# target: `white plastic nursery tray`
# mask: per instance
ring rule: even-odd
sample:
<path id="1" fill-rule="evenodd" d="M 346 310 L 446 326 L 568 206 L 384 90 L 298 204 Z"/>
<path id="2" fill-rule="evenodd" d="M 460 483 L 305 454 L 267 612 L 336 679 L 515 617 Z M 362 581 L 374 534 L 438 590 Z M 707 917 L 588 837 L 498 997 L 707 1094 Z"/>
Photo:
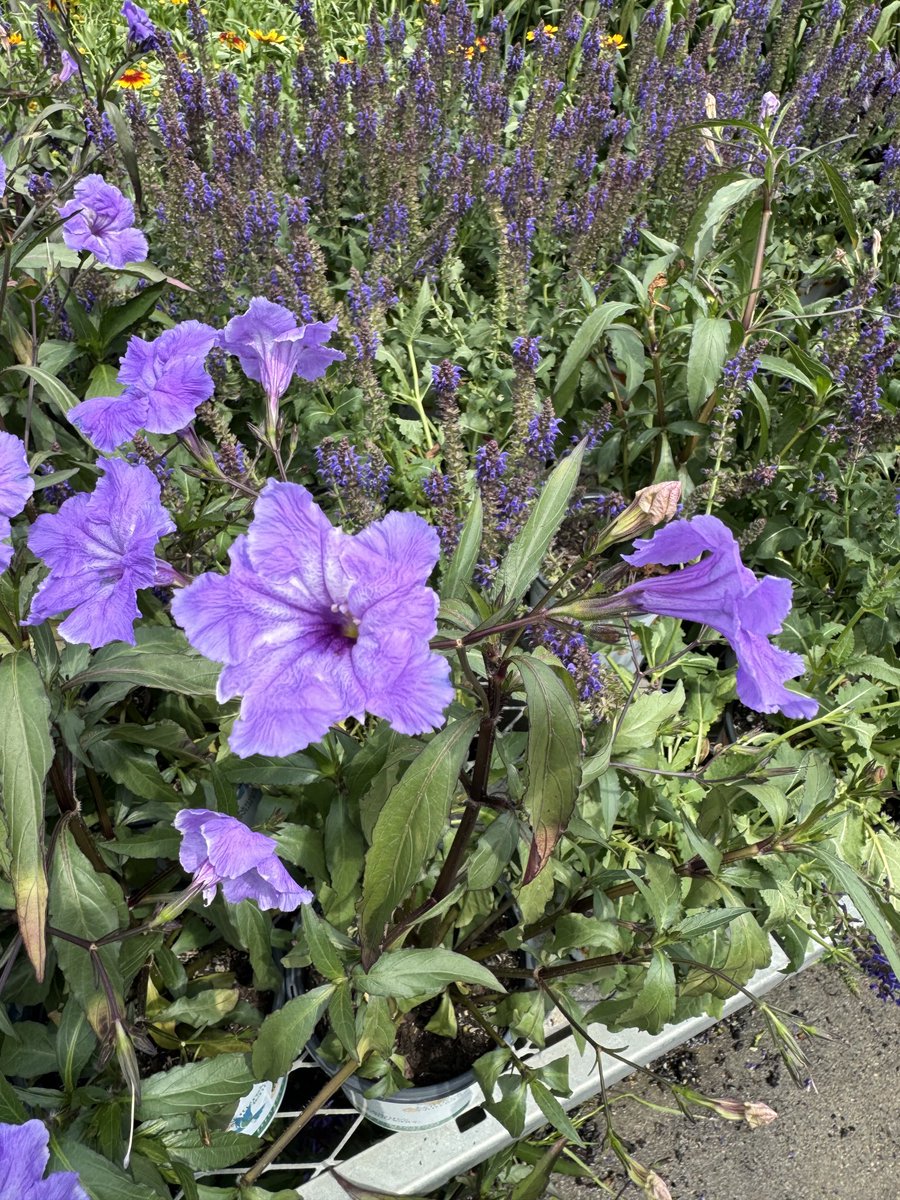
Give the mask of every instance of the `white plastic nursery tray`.
<path id="1" fill-rule="evenodd" d="M 400 1195 L 426 1193 L 510 1145 L 513 1140 L 504 1127 L 477 1104 L 444 1125 L 424 1133 L 385 1133 L 367 1124 L 361 1128 L 363 1119 L 339 1093 L 277 1162 L 264 1173 L 263 1182 L 270 1188 L 284 1187 L 277 1177 L 280 1172 L 308 1171 L 311 1177 L 296 1189 L 303 1200 L 347 1200 L 347 1194 L 331 1173 L 336 1169 L 349 1180 L 364 1187 Z M 548 1017 L 549 1046 L 528 1056 L 529 1062 L 539 1066 L 568 1055 L 570 1094 L 558 1099 L 567 1110 L 588 1100 L 601 1090 L 596 1058 L 589 1046 L 581 1053 L 562 1016 L 556 1011 Z M 718 1023 L 715 1018 L 702 1016 L 664 1027 L 656 1036 L 635 1029 L 611 1033 L 602 1025 L 590 1026 L 596 1040 L 643 1067 Z M 774 941 L 771 965 L 755 973 L 746 990 L 759 997 L 787 978 L 788 960 Z M 605 1054 L 601 1059 L 604 1083 L 609 1087 L 631 1074 L 633 1068 Z M 325 1079 L 313 1062 L 301 1058 L 293 1066 L 296 1080 L 313 1084 L 310 1095 Z M 547 1123 L 545 1118 L 529 1096 L 524 1131 L 526 1135 Z M 741 992 L 724 1003 L 724 1018 L 750 1002 Z M 290 1104 L 276 1116 L 274 1132 L 283 1127 L 282 1122 L 299 1114 Z M 807 955 L 803 968 L 820 958 L 823 950 L 817 946 Z M 309 1135 L 323 1119 L 326 1129 L 310 1144 Z M 317 1161 L 306 1161 L 294 1156 L 301 1149 Z M 361 1136 L 374 1143 L 358 1148 Z"/>

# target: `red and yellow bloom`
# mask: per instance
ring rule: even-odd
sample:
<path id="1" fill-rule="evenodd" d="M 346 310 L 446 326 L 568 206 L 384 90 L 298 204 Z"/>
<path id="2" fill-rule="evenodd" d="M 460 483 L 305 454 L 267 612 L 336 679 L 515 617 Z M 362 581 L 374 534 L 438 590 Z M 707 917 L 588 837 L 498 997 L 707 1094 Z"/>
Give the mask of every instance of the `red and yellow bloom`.
<path id="1" fill-rule="evenodd" d="M 147 86 L 152 82 L 152 78 L 149 72 L 139 67 L 127 68 L 116 81 L 116 86 L 124 89 L 139 90 Z"/>

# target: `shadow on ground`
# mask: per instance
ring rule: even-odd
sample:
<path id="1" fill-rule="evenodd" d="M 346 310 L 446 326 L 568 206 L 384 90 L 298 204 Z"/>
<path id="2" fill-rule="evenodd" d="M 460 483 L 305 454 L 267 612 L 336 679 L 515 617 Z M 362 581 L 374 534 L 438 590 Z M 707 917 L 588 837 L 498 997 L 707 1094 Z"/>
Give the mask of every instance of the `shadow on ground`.
<path id="1" fill-rule="evenodd" d="M 796 1087 L 765 1034 L 759 1017 L 748 1008 L 655 1066 L 663 1073 L 711 1096 L 764 1101 L 779 1113 L 778 1121 L 758 1130 L 712 1117 L 694 1122 L 661 1114 L 627 1099 L 615 1104 L 615 1128 L 636 1158 L 645 1165 L 654 1167 L 668 1183 L 674 1200 L 900 1200 L 900 1007 L 877 1000 L 862 979 L 858 996 L 850 992 L 834 968 L 819 966 L 782 985 L 769 999 L 779 1008 L 798 1015 L 829 1038 L 805 1043 L 813 1080 L 804 1091 Z M 566 1200 L 600 1200 L 604 1195 L 632 1200 L 643 1194 L 612 1166 L 612 1155 L 600 1153 L 593 1169 L 613 1190 L 604 1194 L 592 1183 L 555 1176 L 548 1194 Z M 668 1107 L 672 1102 L 654 1081 L 634 1076 L 616 1089 Z M 585 1140 L 599 1139 L 593 1120 L 582 1130 Z"/>

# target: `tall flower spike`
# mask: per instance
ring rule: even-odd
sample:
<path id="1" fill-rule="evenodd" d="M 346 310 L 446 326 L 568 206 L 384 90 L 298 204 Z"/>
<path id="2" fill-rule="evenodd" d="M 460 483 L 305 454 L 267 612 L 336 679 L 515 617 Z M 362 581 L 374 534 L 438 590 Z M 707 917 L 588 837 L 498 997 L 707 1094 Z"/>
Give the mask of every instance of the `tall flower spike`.
<path id="1" fill-rule="evenodd" d="M 134 225 L 134 212 L 132 204 L 117 187 L 108 183 L 100 175 L 94 174 L 85 177 L 75 185 L 73 198 L 58 208 L 59 215 L 64 218 L 63 239 L 68 249 L 91 252 L 99 262 L 119 269 L 130 262 L 144 261 L 149 253 L 147 239 Z"/>
<path id="2" fill-rule="evenodd" d="M 345 358 L 344 353 L 325 345 L 337 328 L 337 316 L 330 322 L 299 325 L 293 313 L 285 307 L 261 297 L 254 297 L 245 314 L 232 318 L 220 335 L 220 345 L 226 352 L 237 356 L 245 375 L 261 384 L 267 399 L 267 432 L 271 438 L 275 432 L 279 402 L 296 374 L 308 382 L 321 378 L 331 363 Z"/>
<path id="3" fill-rule="evenodd" d="M 154 433 L 173 433 L 191 424 L 199 406 L 213 395 L 215 384 L 205 368 L 205 360 L 219 336 L 213 328 L 191 319 L 165 332 L 151 342 L 135 336 L 130 339 L 121 363 L 118 379 L 126 387 L 120 395 L 113 397 L 93 397 L 73 407 L 68 414 L 69 419 L 101 450 L 110 452 L 129 440 L 141 429 Z"/>
<path id="4" fill-rule="evenodd" d="M 417 514 L 393 512 L 354 536 L 334 527 L 304 487 L 270 480 L 258 500 L 250 529 L 231 546 L 229 575 L 203 574 L 172 600 L 172 612 L 193 646 L 206 656 L 225 665 L 216 688 L 220 702 L 241 695 L 241 710 L 228 741 L 235 755 L 287 755 L 323 738 L 331 725 L 352 716 L 361 721 L 367 712 L 385 719 L 397 731 L 415 735 L 439 726 L 453 695 L 448 662 L 429 648 L 429 639 L 435 634 L 438 597 L 425 585 L 439 554 L 437 533 Z"/>
<path id="5" fill-rule="evenodd" d="M 18 438 L 8 432 L 0 432 L 0 572 L 5 571 L 12 559 L 13 549 L 7 542 L 11 532 L 10 519 L 21 512 L 34 490 L 34 483 L 30 473 L 24 443 Z"/>
<path id="6" fill-rule="evenodd" d="M 177 814 L 173 823 L 183 837 L 178 857 L 183 868 L 195 876 L 190 891 L 195 894 L 201 890 L 207 906 L 213 900 L 217 886 L 221 886 L 223 896 L 231 904 L 252 898 L 261 909 L 277 909 L 288 912 L 313 901 L 313 894 L 296 883 L 277 856 L 275 840 L 251 830 L 237 819 L 205 809 L 184 809 Z"/>
<path id="7" fill-rule="evenodd" d="M 135 645 L 133 623 L 140 616 L 136 601 L 137 590 L 173 582 L 173 570 L 154 556 L 157 541 L 176 527 L 160 501 L 160 483 L 146 466 L 101 459 L 98 463 L 105 472 L 92 494 L 79 494 L 66 501 L 55 514 L 41 514 L 30 529 L 28 547 L 50 567 L 50 574 L 36 591 L 25 625 L 32 625 L 71 609 L 70 615 L 59 625 L 59 634 L 68 642 L 89 644 L 94 649 L 117 640 Z"/>
<path id="8" fill-rule="evenodd" d="M 614 600 L 644 612 L 703 622 L 723 635 L 734 649 L 738 662 L 736 685 L 739 698 L 748 707 L 761 712 L 780 711 L 788 717 L 808 719 L 819 710 L 816 701 L 785 689 L 784 682 L 804 673 L 803 658 L 773 646 L 768 637 L 779 632 L 792 604 L 792 586 L 788 580 L 768 575 L 759 580 L 741 561 L 739 547 L 731 531 L 714 516 L 700 516 L 670 523 L 648 539 L 637 540 L 634 554 L 622 556 L 634 566 L 675 565 L 703 556 L 700 561 L 669 574 L 636 582 L 617 594 Z"/>
<path id="9" fill-rule="evenodd" d="M 11 1200 L 89 1200 L 80 1184 L 78 1175 L 73 1172 L 56 1172 L 44 1179 L 44 1172 L 49 1160 L 49 1133 L 43 1122 L 33 1119 L 20 1124 L 0 1124 L 0 1197 Z"/>

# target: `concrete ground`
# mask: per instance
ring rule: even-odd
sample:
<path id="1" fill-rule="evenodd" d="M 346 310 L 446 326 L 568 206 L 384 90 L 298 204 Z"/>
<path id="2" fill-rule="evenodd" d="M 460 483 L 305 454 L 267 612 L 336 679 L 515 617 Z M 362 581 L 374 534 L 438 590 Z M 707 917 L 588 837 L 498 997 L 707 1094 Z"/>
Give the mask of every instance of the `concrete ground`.
<path id="1" fill-rule="evenodd" d="M 656 1169 L 670 1187 L 673 1200 L 900 1200 L 900 1007 L 875 998 L 862 976 L 858 996 L 851 993 L 833 967 L 819 965 L 784 984 L 766 998 L 778 1008 L 799 1016 L 829 1039 L 803 1040 L 813 1081 L 801 1090 L 793 1083 L 752 1009 L 746 1009 L 655 1066 L 660 1072 L 709 1096 L 764 1101 L 780 1114 L 774 1123 L 758 1129 L 712 1116 L 693 1123 L 681 1117 L 661 1114 L 628 1098 L 614 1104 L 615 1129 L 637 1161 Z M 609 1152 L 600 1151 L 592 1165 L 597 1176 L 612 1189 L 608 1193 L 588 1180 L 577 1181 L 556 1174 L 547 1195 L 566 1200 L 604 1200 L 604 1196 L 635 1200 L 643 1195 L 625 1176 Z M 674 1107 L 669 1096 L 653 1080 L 634 1075 L 614 1091 L 632 1093 L 655 1104 Z M 599 1127 L 592 1118 L 581 1130 L 585 1140 L 600 1144 Z M 591 1162 L 590 1149 L 582 1157 Z"/>

